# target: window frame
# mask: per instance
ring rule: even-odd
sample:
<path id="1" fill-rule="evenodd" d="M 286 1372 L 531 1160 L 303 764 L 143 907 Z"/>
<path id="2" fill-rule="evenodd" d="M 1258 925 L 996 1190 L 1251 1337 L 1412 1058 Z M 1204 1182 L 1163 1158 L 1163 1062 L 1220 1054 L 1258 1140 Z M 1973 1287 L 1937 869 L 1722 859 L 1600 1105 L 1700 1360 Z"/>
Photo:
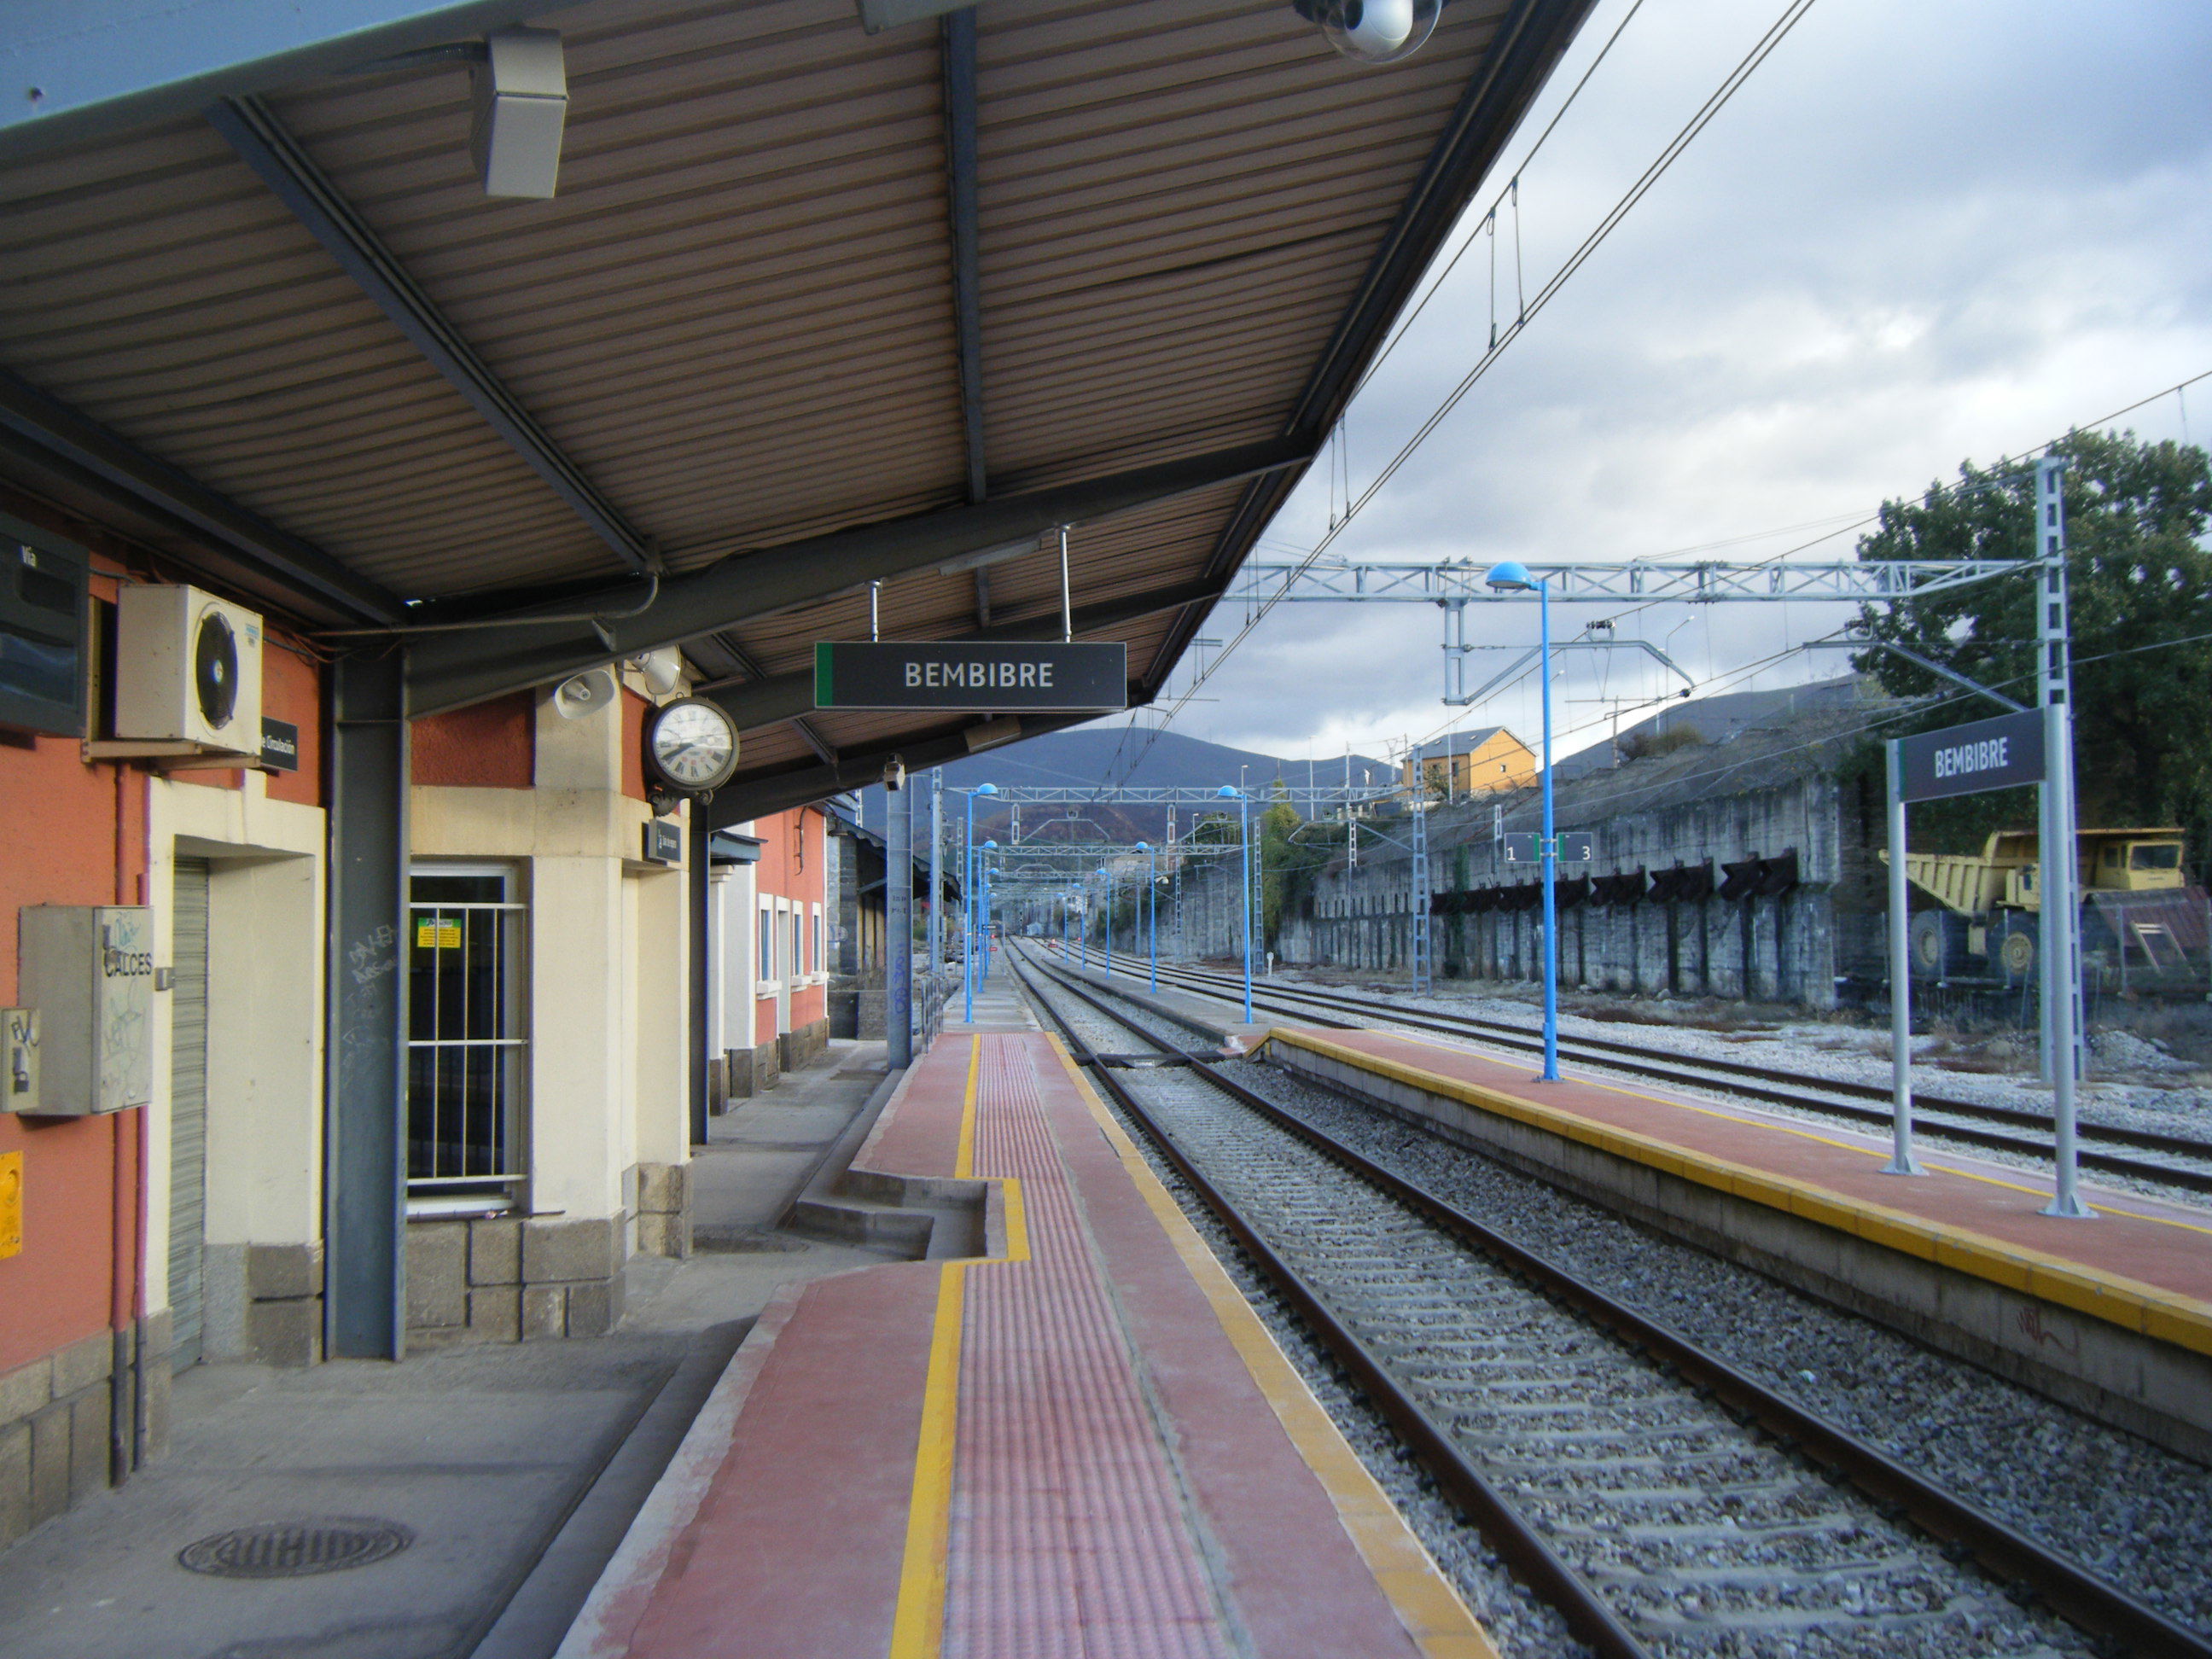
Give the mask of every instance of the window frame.
<path id="1" fill-rule="evenodd" d="M 532 966 L 530 888 L 527 861 L 422 858 L 408 861 L 407 936 L 401 941 L 408 968 L 404 1102 L 408 1138 L 404 1177 L 406 1212 L 410 1218 L 502 1213 L 523 1207 L 530 1173 Z M 441 951 L 446 927 L 457 927 L 465 952 L 480 918 L 492 919 L 493 980 L 499 1005 L 492 1015 L 492 1035 L 418 1035 L 418 965 L 414 959 L 425 924 L 436 929 Z M 478 1151 L 465 1121 L 481 1106 L 487 1107 L 495 1125 L 485 1146 L 489 1168 L 438 1170 L 443 1100 L 430 1104 L 430 1134 L 416 1135 L 426 1060 L 434 1091 L 448 1085 L 444 1055 L 456 1051 L 462 1054 L 460 1152 L 465 1164 Z M 495 902 L 417 899 L 418 878 L 496 878 L 503 896 Z M 477 1050 L 495 1053 L 488 1103 L 477 1103 L 478 1085 L 471 1060 Z M 431 1172 L 417 1173 L 417 1151 L 425 1144 L 430 1148 Z M 476 977 L 464 963 L 463 997 L 472 995 Z M 445 994 L 432 963 L 434 998 Z M 474 1012 L 465 1000 L 461 1018 L 465 1028 Z"/>

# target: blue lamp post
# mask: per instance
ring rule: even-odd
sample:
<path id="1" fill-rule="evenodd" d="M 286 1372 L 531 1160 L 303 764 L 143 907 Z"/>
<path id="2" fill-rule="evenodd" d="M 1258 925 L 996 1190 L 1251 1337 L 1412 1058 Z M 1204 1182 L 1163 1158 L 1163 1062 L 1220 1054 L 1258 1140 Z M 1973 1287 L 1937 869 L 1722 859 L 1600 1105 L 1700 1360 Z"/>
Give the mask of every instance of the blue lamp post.
<path id="1" fill-rule="evenodd" d="M 1157 854 L 1148 842 L 1140 841 L 1135 844 L 1135 849 L 1146 853 L 1148 860 L 1148 872 L 1146 886 L 1147 908 L 1146 934 L 1149 960 L 1149 988 L 1155 994 L 1158 989 L 1157 957 Z"/>
<path id="2" fill-rule="evenodd" d="M 975 800 L 980 796 L 997 794 L 996 786 L 985 781 L 969 793 L 966 812 L 967 831 L 963 844 L 963 915 L 967 922 L 963 954 L 963 1020 L 972 1024 L 976 988 L 976 904 L 979 884 L 976 878 L 977 856 L 974 843 L 974 823 Z"/>
<path id="3" fill-rule="evenodd" d="M 1103 911 L 1103 940 L 1105 970 L 1109 976 L 1114 971 L 1114 884 L 1111 869 L 1109 866 L 1101 865 L 1096 872 L 1106 880 L 1106 900 Z"/>
<path id="4" fill-rule="evenodd" d="M 1542 722 L 1541 754 L 1541 878 L 1543 929 L 1543 1080 L 1559 1080 L 1558 1057 L 1557 949 L 1555 889 L 1558 842 L 1555 830 L 1552 755 L 1552 701 L 1549 658 L 1548 586 L 1547 580 L 1533 576 L 1521 562 L 1509 561 L 1492 566 L 1486 574 L 1486 586 L 1498 592 L 1534 592 L 1538 595 Z"/>
<path id="5" fill-rule="evenodd" d="M 1217 793 L 1220 798 L 1235 799 L 1239 803 L 1243 863 L 1242 889 L 1243 906 L 1243 1009 L 1244 1024 L 1253 1024 L 1252 995 L 1253 930 L 1251 883 L 1251 849 L 1249 835 L 1249 798 L 1235 786 L 1223 785 Z"/>

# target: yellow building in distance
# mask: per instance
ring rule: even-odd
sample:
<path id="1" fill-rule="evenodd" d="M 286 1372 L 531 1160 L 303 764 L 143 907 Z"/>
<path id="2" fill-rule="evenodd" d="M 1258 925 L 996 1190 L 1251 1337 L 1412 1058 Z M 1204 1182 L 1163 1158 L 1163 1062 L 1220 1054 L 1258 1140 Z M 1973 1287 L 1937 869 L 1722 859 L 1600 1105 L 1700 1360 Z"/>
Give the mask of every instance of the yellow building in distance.
<path id="1" fill-rule="evenodd" d="M 1402 768 L 1401 781 L 1411 787 L 1417 765 L 1428 793 L 1441 798 L 1457 798 L 1534 784 L 1540 769 L 1536 754 L 1506 728 L 1498 726 L 1456 733 L 1417 748 Z"/>

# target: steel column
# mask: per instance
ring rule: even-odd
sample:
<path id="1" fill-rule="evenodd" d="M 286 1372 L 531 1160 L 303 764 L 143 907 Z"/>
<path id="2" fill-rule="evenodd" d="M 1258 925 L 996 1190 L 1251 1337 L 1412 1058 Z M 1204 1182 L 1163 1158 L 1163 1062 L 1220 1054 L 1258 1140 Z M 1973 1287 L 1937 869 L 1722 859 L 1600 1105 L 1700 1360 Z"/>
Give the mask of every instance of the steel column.
<path id="1" fill-rule="evenodd" d="M 886 1064 L 892 1069 L 903 1069 L 913 1060 L 912 1006 L 913 923 L 912 789 L 902 788 L 885 792 L 885 1009 Z"/>
<path id="2" fill-rule="evenodd" d="M 1912 1104 L 1911 1065 L 1911 973 L 1909 939 L 1906 809 L 1903 796 L 1901 745 L 1897 739 L 1886 741 L 1888 914 L 1887 933 L 1892 1006 L 1893 1136 L 1893 1157 L 1883 1173 L 1915 1176 L 1923 1173 L 1912 1157 Z"/>
<path id="3" fill-rule="evenodd" d="M 403 648 L 388 647 L 341 656 L 329 671 L 325 738 L 329 800 L 325 1349 L 331 1358 L 400 1358 L 405 1342 L 404 1205 L 406 987 L 404 970 L 407 903 L 409 749 Z"/>
<path id="4" fill-rule="evenodd" d="M 709 920 L 712 902 L 711 847 L 714 831 L 695 822 L 690 824 L 685 841 L 687 860 L 684 874 L 689 915 L 687 953 L 690 1141 L 694 1147 L 703 1147 L 708 1142 L 711 1100 L 709 1085 L 713 1021 L 710 1000 L 715 989 Z"/>
<path id="5" fill-rule="evenodd" d="M 2043 1004 L 2054 1097 L 2055 1194 L 2045 1215 L 2084 1218 L 2094 1213 L 2077 1195 L 2076 1086 L 2081 1073 L 2081 969 L 2078 933 L 2078 840 L 2074 782 L 2067 550 L 2062 483 L 2064 459 L 2047 456 L 2036 462 L 2034 507 L 2038 554 L 2038 675 L 2046 757 L 2039 839 Z"/>

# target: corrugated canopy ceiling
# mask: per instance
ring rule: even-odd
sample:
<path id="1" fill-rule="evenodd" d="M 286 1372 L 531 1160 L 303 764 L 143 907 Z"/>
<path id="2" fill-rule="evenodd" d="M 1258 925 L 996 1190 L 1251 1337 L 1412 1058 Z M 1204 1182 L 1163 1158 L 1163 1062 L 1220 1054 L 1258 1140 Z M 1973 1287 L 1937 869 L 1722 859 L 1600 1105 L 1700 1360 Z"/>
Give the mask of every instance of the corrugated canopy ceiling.
<path id="1" fill-rule="evenodd" d="M 563 36 L 570 101 L 556 198 L 489 199 L 471 165 L 467 67 L 452 62 L 276 87 L 199 114 L 21 154 L 0 164 L 0 476 L 122 530 L 308 626 L 479 618 L 546 603 L 570 616 L 651 605 L 606 626 L 622 653 L 679 638 L 750 727 L 727 817 L 826 793 L 872 775 L 891 750 L 920 764 L 963 750 L 960 721 L 933 716 L 811 714 L 799 679 L 817 639 L 864 637 L 870 574 L 890 636 L 1058 635 L 1056 524 L 1070 518 L 1073 602 L 1088 635 L 1128 641 L 1134 698 L 1150 696 L 1337 415 L 1358 373 L 1582 15 L 1587 0 L 1460 0 L 1413 59 L 1377 70 L 1339 58 L 1285 0 L 999 1 L 964 18 L 864 33 L 851 0 L 606 0 L 534 18 Z M 416 707 L 440 708 L 552 678 L 611 654 L 589 622 L 421 636 L 413 653 Z M 1039 551 L 948 575 L 947 558 L 1011 544 Z"/>

